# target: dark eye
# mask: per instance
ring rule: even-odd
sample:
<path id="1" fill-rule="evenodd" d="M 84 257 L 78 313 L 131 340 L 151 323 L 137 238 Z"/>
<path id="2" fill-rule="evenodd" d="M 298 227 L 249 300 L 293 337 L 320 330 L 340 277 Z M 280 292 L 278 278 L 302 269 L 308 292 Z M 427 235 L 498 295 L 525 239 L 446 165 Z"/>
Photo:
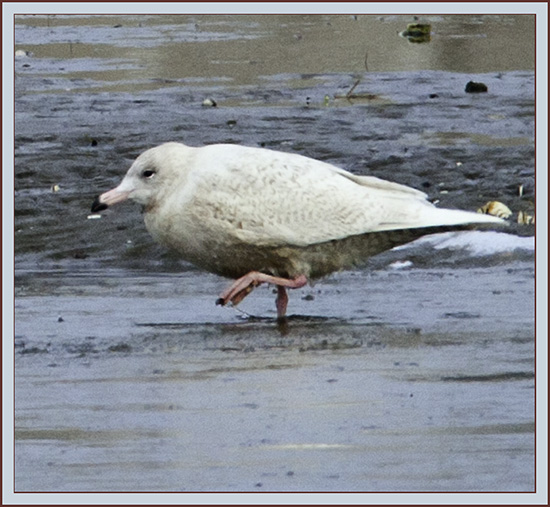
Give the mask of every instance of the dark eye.
<path id="1" fill-rule="evenodd" d="M 149 179 L 153 177 L 156 173 L 155 171 L 151 170 L 146 170 L 142 172 L 142 176 L 145 178 Z"/>

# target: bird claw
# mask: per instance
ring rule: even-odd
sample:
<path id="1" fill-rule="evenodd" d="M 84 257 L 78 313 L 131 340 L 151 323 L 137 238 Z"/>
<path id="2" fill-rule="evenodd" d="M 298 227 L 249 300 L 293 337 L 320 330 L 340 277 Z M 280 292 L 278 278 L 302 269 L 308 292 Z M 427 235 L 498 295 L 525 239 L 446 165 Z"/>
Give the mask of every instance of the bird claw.
<path id="1" fill-rule="evenodd" d="M 259 283 L 253 280 L 249 285 L 239 290 L 233 289 L 224 294 L 216 300 L 216 305 L 225 306 L 229 302 L 231 302 L 232 306 L 237 306 Z"/>

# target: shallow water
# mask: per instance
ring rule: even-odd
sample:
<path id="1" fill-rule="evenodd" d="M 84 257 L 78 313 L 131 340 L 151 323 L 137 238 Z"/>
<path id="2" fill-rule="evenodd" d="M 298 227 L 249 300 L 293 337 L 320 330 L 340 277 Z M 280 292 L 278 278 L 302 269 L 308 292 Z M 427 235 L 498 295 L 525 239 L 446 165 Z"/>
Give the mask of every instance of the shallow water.
<path id="1" fill-rule="evenodd" d="M 117 184 L 133 158 L 146 148 L 171 139 L 194 145 L 228 141 L 310 155 L 362 174 L 371 174 L 423 189 L 441 205 L 475 210 L 490 200 L 504 201 L 513 211 L 534 214 L 534 25 L 530 16 L 431 16 L 432 38 L 428 44 L 413 44 L 398 35 L 412 19 L 406 16 L 213 16 L 18 17 L 15 44 L 32 55 L 16 57 L 15 236 L 16 491 L 533 491 L 534 485 L 534 227 L 513 224 L 503 233 L 465 233 L 422 242 L 371 259 L 365 269 L 341 273 L 291 293 L 287 325 L 276 325 L 272 289 L 261 286 L 236 309 L 215 307 L 214 301 L 228 281 L 200 271 L 153 244 L 144 228 L 138 207 L 129 205 L 89 219 L 93 196 Z M 463 87 L 471 80 L 487 83 L 489 93 L 466 94 Z M 217 102 L 215 109 L 201 106 L 209 96 Z"/>

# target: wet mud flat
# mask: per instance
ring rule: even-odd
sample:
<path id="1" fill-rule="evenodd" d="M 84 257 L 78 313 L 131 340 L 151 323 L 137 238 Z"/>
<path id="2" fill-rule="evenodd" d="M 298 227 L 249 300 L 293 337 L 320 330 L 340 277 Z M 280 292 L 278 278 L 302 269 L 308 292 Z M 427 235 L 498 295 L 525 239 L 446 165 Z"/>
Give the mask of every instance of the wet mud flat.
<path id="1" fill-rule="evenodd" d="M 17 399 L 16 430 L 16 486 L 19 491 L 527 491 L 533 489 L 534 402 L 533 285 L 531 264 L 521 262 L 510 268 L 388 272 L 351 272 L 290 294 L 294 311 L 283 328 L 269 317 L 275 296 L 268 288 L 260 289 L 242 310 L 264 316 L 253 318 L 214 306 L 215 291 L 222 286 L 217 278 L 197 273 L 169 277 L 139 273 L 90 273 L 60 280 L 56 275 L 28 274 L 36 286 L 49 287 L 50 294 L 29 293 L 17 298 L 18 332 L 16 339 Z"/>
<path id="2" fill-rule="evenodd" d="M 494 31 L 522 37 L 524 26 L 482 18 L 461 23 L 442 17 L 432 48 L 449 49 L 458 40 L 466 58 L 448 58 L 441 65 L 413 67 L 430 52 L 400 39 L 387 44 L 405 44 L 408 62 L 376 71 L 377 53 L 370 51 L 369 72 L 363 69 L 364 46 L 353 53 L 357 19 L 293 18 L 284 25 L 242 18 L 159 23 L 156 18 L 23 19 L 15 42 L 33 56 L 16 58 L 15 207 L 15 491 L 532 491 L 534 487 L 534 227 L 514 223 L 520 209 L 534 215 L 534 73 L 523 57 L 494 69 L 478 44 L 495 41 Z M 227 281 L 200 271 L 153 244 L 144 227 L 137 205 L 89 218 L 92 197 L 117 183 L 133 158 L 149 146 L 177 139 L 192 145 L 225 142 L 262 146 L 309 155 L 362 174 L 371 174 L 425 190 L 438 205 L 475 210 L 490 200 L 504 201 L 513 211 L 512 223 L 501 235 L 455 236 L 441 243 L 422 243 L 375 257 L 362 270 L 340 273 L 290 294 L 289 319 L 283 327 L 274 321 L 274 295 L 269 287 L 258 288 L 236 310 L 213 305 Z M 403 20 L 364 20 L 381 40 Z M 274 39 L 279 40 L 284 54 L 306 55 L 299 66 L 268 55 Z M 472 79 L 488 84 L 489 93 L 465 94 L 463 86 Z M 186 69 L 176 69 L 173 56 L 189 50 Z M 318 51 L 325 37 L 343 42 Z M 360 77 L 356 100 L 345 96 Z M 233 52 L 220 55 L 221 43 L 230 44 Z M 202 106 L 204 98 L 214 98 L 217 107 Z M 251 43 L 259 45 L 263 60 L 252 52 Z"/>

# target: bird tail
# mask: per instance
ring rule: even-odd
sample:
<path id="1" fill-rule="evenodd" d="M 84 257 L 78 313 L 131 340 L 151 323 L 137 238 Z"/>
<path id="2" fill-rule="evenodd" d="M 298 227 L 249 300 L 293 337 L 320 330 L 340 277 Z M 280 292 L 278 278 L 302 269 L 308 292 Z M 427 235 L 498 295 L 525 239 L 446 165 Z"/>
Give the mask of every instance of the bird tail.
<path id="1" fill-rule="evenodd" d="M 474 224 L 490 224 L 507 225 L 508 223 L 501 218 L 486 214 L 460 210 L 439 208 L 435 208 L 437 211 L 434 215 L 435 225 L 444 226 L 448 226 Z"/>

